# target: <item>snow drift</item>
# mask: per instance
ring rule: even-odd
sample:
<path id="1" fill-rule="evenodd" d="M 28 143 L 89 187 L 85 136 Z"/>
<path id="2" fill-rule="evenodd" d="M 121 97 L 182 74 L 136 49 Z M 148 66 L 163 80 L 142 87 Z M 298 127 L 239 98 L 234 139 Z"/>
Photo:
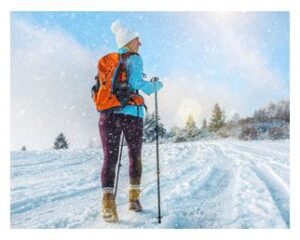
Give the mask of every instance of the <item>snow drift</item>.
<path id="1" fill-rule="evenodd" d="M 240 141 L 211 140 L 207 141 L 162 144 L 160 148 L 161 168 L 161 182 L 162 224 L 157 224 L 156 160 L 155 153 L 155 145 L 143 145 L 143 170 L 141 202 L 145 211 L 141 213 L 135 213 L 127 211 L 128 171 L 128 160 L 125 146 L 123 153 L 117 200 L 120 222 L 116 224 L 105 223 L 100 216 L 101 189 L 99 176 L 102 160 L 102 151 L 98 149 L 76 150 L 20 151 L 11 153 L 11 228 L 18 228 L 289 228 L 289 140 L 277 141 Z"/>

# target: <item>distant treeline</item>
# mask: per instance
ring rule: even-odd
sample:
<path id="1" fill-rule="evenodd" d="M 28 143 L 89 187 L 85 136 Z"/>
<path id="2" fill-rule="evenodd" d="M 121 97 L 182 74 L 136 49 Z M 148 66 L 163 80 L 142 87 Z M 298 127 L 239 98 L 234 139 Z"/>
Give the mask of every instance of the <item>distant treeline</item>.
<path id="1" fill-rule="evenodd" d="M 246 140 L 271 139 L 275 140 L 280 139 L 289 139 L 290 105 L 289 100 L 283 100 L 276 103 L 271 103 L 266 106 L 255 111 L 252 116 L 241 119 L 237 113 L 232 116 L 232 118 L 226 121 L 225 110 L 217 103 L 213 106 L 211 117 L 209 122 L 204 118 L 200 126 L 198 126 L 192 115 L 188 116 L 184 127 L 182 128 L 176 126 L 168 131 L 164 126 L 159 117 L 159 135 L 161 139 L 175 142 L 192 141 L 202 139 L 227 138 L 236 138 Z M 155 127 L 155 116 L 153 113 L 147 115 L 144 122 L 144 142 L 154 142 L 156 134 Z"/>
<path id="2" fill-rule="evenodd" d="M 218 103 L 215 104 L 212 110 L 211 117 L 209 121 L 204 117 L 199 127 L 192 115 L 188 116 L 184 126 L 182 128 L 175 126 L 169 130 L 166 129 L 159 116 L 158 132 L 161 141 L 179 142 L 192 141 L 203 139 L 228 138 L 235 138 L 245 140 L 249 140 L 270 139 L 274 140 L 281 139 L 288 139 L 290 135 L 290 129 L 289 125 L 290 121 L 290 100 L 283 100 L 276 103 L 271 103 L 266 106 L 255 111 L 251 117 L 241 118 L 238 113 L 234 114 L 229 120 L 226 120 L 225 109 L 220 107 Z M 143 141 L 147 143 L 156 141 L 156 128 L 155 113 L 147 114 L 144 120 L 144 132 Z M 70 145 L 67 140 L 64 134 L 60 133 L 55 139 L 53 149 L 68 149 Z M 91 141 L 88 147 L 94 147 L 94 141 Z M 27 150 L 26 146 L 21 147 L 22 152 Z"/>

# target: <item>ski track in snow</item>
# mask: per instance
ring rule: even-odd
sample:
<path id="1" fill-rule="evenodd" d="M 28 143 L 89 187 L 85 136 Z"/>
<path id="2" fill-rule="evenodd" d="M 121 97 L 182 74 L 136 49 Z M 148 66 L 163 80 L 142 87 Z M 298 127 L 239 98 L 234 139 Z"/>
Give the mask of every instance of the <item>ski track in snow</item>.
<path id="1" fill-rule="evenodd" d="M 122 163 L 120 174 L 117 200 L 118 212 L 120 221 L 115 224 L 105 223 L 100 216 L 101 202 L 100 170 L 102 161 L 102 153 L 100 149 L 55 151 L 43 151 L 11 152 L 11 228 L 18 228 L 289 228 L 289 141 L 263 141 L 211 140 L 207 141 L 190 142 L 173 144 L 167 143 L 160 145 L 161 195 L 161 203 L 162 223 L 157 225 L 157 189 L 155 145 L 143 145 L 143 169 L 141 201 L 144 209 L 143 213 L 135 213 L 127 210 L 128 174 L 128 165 L 127 148 L 123 148 Z"/>

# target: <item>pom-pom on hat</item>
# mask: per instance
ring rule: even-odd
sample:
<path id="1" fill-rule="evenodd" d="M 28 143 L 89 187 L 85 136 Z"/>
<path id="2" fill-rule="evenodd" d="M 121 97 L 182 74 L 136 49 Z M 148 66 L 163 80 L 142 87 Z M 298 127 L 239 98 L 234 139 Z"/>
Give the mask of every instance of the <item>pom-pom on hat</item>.
<path id="1" fill-rule="evenodd" d="M 111 28 L 112 32 L 115 34 L 117 46 L 118 48 L 122 48 L 123 47 L 128 43 L 135 38 L 139 37 L 139 35 L 137 32 L 133 31 L 132 31 L 127 28 L 118 20 L 117 20 L 112 23 Z"/>

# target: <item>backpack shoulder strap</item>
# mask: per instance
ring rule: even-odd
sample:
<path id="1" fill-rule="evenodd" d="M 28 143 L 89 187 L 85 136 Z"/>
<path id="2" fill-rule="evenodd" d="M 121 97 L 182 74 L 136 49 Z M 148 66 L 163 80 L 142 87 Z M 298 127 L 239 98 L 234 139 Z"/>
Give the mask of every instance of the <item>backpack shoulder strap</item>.
<path id="1" fill-rule="evenodd" d="M 124 63 L 126 59 L 133 55 L 140 55 L 138 53 L 134 52 L 132 52 L 128 51 L 128 52 L 121 54 L 120 53 L 121 58 L 123 61 Z"/>
<path id="2" fill-rule="evenodd" d="M 129 52 L 128 50 L 128 52 L 121 54 L 120 55 L 121 67 L 122 71 L 126 72 L 127 67 L 126 65 L 126 61 L 129 57 L 133 55 L 138 55 L 139 57 L 139 54 L 135 52 Z"/>

